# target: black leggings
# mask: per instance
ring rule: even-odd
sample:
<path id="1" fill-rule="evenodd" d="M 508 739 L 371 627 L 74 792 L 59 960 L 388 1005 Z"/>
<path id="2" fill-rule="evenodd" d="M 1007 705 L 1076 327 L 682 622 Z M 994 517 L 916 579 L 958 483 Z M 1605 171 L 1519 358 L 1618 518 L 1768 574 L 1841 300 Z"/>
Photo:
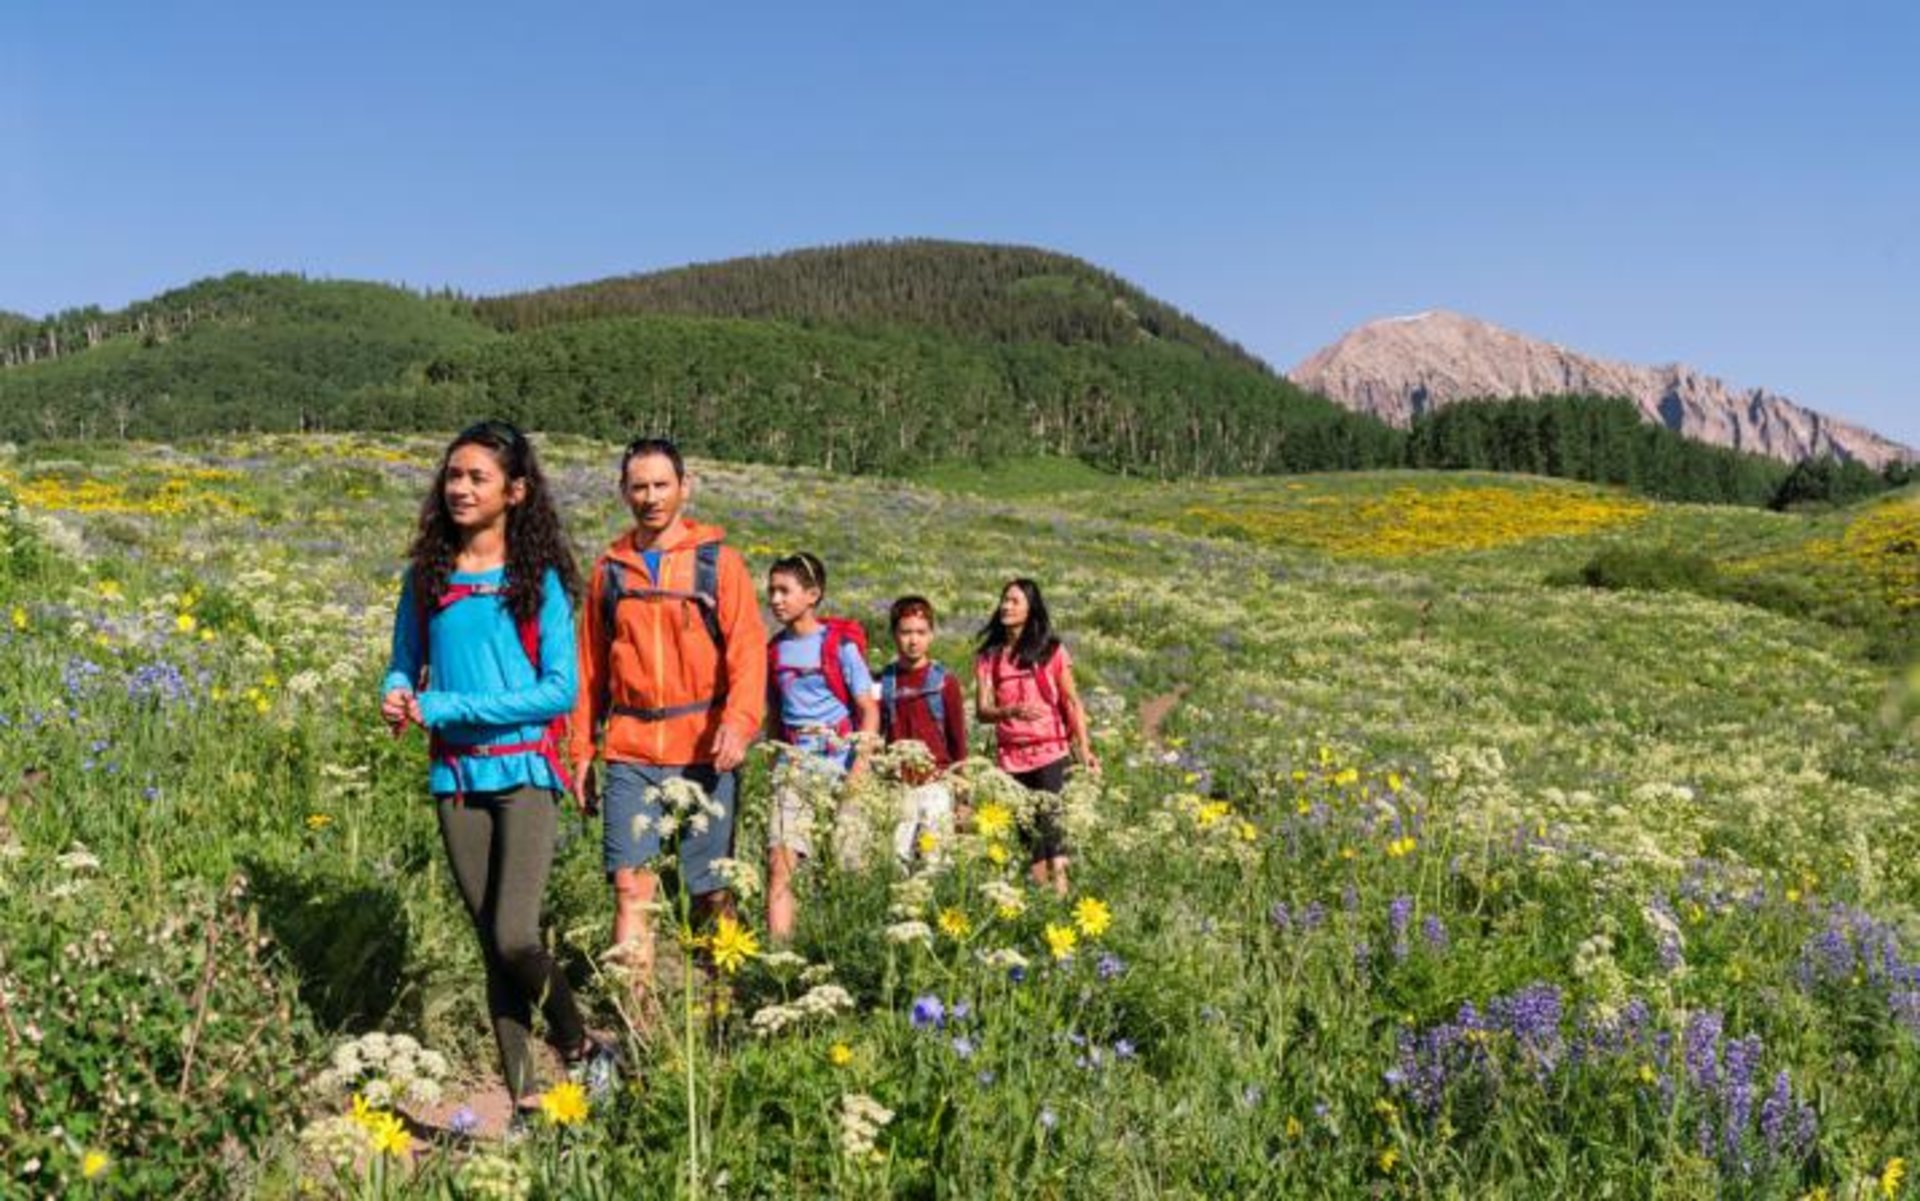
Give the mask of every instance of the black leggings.
<path id="1" fill-rule="evenodd" d="M 1036 810 L 1032 830 L 1021 829 L 1021 840 L 1028 851 L 1030 864 L 1070 856 L 1070 851 L 1058 812 Z M 1029 790 L 1052 794 L 1056 797 L 1063 792 L 1069 757 L 1064 757 L 1029 771 L 1012 773 L 1012 778 Z"/>
<path id="2" fill-rule="evenodd" d="M 549 1040 L 565 1054 L 572 1054 L 587 1040 L 584 1025 L 568 983 L 542 941 L 538 927 L 541 905 L 553 857 L 557 824 L 556 798 L 549 790 L 522 787 L 509 792 L 467 793 L 462 803 L 449 796 L 437 799 L 438 820 L 455 879 L 478 936 L 485 964 L 489 1010 L 508 1088 L 516 1099 L 536 1091 L 530 1044 L 531 1011 L 537 1003 L 545 1015 Z"/>

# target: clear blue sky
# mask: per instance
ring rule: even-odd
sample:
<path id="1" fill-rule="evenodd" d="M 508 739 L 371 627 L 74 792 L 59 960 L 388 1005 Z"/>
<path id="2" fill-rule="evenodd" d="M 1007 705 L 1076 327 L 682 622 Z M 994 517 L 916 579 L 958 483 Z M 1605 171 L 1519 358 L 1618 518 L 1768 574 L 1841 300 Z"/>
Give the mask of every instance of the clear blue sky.
<path id="1" fill-rule="evenodd" d="M 843 5 L 273 3 L 15 0 L 0 31 L 0 307 L 38 314 L 91 301 L 111 306 L 227 269 L 284 269 L 490 292 L 834 241 L 915 235 L 1030 243 L 1085 256 L 1192 312 L 1284 368 L 1364 319 L 1449 307 L 1611 358 L 1687 362 L 1741 385 L 1761 385 L 1920 445 L 1920 67 L 1920 5 L 1905 2 L 1272 4 L 1003 2 Z"/>

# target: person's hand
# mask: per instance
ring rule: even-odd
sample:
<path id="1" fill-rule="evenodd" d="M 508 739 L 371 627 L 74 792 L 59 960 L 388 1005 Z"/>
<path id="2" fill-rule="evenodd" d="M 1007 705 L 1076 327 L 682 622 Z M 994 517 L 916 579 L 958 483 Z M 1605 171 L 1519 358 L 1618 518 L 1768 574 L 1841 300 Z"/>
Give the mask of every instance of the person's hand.
<path id="1" fill-rule="evenodd" d="M 1101 777 L 1101 766 L 1098 758 L 1090 747 L 1083 748 L 1081 755 L 1081 767 L 1097 780 Z"/>
<path id="2" fill-rule="evenodd" d="M 395 735 L 403 732 L 412 712 L 417 711 L 417 701 L 410 690 L 403 688 L 397 688 L 388 692 L 383 698 L 381 704 L 381 717 Z"/>
<path id="3" fill-rule="evenodd" d="M 1016 720 L 1027 721 L 1037 721 L 1042 719 L 1048 714 L 1049 710 L 1047 706 L 1039 702 L 1029 702 L 1011 706 L 1007 712 Z"/>
<path id="4" fill-rule="evenodd" d="M 713 765 L 716 771 L 724 772 L 736 770 L 745 760 L 749 740 L 743 737 L 731 728 L 723 725 L 715 737 L 713 748 Z"/>
<path id="5" fill-rule="evenodd" d="M 576 807 L 582 814 L 590 816 L 598 811 L 598 783 L 593 760 L 589 759 L 573 766 L 570 794 Z"/>

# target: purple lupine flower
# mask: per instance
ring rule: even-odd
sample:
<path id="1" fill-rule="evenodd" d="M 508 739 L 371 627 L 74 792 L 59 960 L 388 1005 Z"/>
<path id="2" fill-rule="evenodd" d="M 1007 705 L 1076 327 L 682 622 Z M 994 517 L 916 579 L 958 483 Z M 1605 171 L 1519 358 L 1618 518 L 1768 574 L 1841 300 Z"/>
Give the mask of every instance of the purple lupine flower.
<path id="1" fill-rule="evenodd" d="M 957 1036 L 951 1040 L 951 1048 L 956 1056 L 962 1060 L 970 1059 L 977 1048 L 972 1040 L 964 1036 Z"/>
<path id="2" fill-rule="evenodd" d="M 1725 1058 L 1725 1075 L 1721 1090 L 1721 1100 L 1724 1113 L 1723 1135 L 1728 1159 L 1740 1163 L 1742 1144 L 1752 1113 L 1753 1096 L 1752 1081 L 1763 1051 L 1763 1042 L 1758 1034 L 1751 1034 L 1728 1043 Z"/>
<path id="3" fill-rule="evenodd" d="M 1110 981 L 1123 973 L 1126 965 L 1119 956 L 1111 952 L 1104 952 L 1096 963 L 1096 974 L 1101 981 Z"/>
<path id="4" fill-rule="evenodd" d="M 971 1002 L 963 998 L 955 1002 L 949 1011 L 948 1020 L 953 1023 L 960 1023 L 966 1021 L 971 1015 L 972 1011 Z"/>
<path id="5" fill-rule="evenodd" d="M 1270 907 L 1268 916 L 1272 925 L 1283 934 L 1292 931 L 1293 921 L 1287 905 L 1283 902 L 1276 902 Z"/>
<path id="6" fill-rule="evenodd" d="M 1522 990 L 1506 998 L 1498 998 L 1489 1004 L 1489 1015 L 1513 1036 L 1535 1068 L 1536 1075 L 1544 1077 L 1557 1066 L 1563 1047 L 1560 1029 L 1562 1017 L 1562 995 L 1557 985 L 1539 984 Z"/>
<path id="7" fill-rule="evenodd" d="M 916 1029 L 944 1026 L 945 1008 L 939 997 L 929 994 L 917 998 L 913 1003 L 910 1015 L 911 1024 Z"/>
<path id="8" fill-rule="evenodd" d="M 462 1137 L 471 1136 L 478 1128 L 480 1123 L 477 1113 L 469 1106 L 463 1104 L 453 1112 L 449 1120 L 449 1129 L 456 1135 Z"/>
<path id="9" fill-rule="evenodd" d="M 1706 1091 L 1713 1091 L 1718 1081 L 1719 1059 L 1723 1020 L 1718 1011 L 1705 1011 L 1694 1014 L 1688 1021 L 1683 1036 L 1684 1055 L 1688 1078 L 1696 1088 Z"/>
<path id="10" fill-rule="evenodd" d="M 1116 1041 L 1113 1046 L 1113 1053 L 1116 1059 L 1126 1060 L 1134 1058 L 1137 1053 L 1135 1045 L 1130 1039 L 1122 1038 Z"/>
<path id="11" fill-rule="evenodd" d="M 1372 951 L 1370 945 L 1363 940 L 1355 944 L 1353 950 L 1353 961 L 1356 972 L 1364 974 L 1370 971 Z"/>
<path id="12" fill-rule="evenodd" d="M 1429 914 L 1422 921 L 1422 937 L 1428 948 L 1436 954 L 1445 954 L 1449 946 L 1449 936 L 1444 922 L 1436 915 Z"/>
<path id="13" fill-rule="evenodd" d="M 1765 1145 L 1771 1153 L 1780 1154 L 1787 1152 L 1792 1131 L 1790 1127 L 1794 1114 L 1789 1073 L 1784 1069 L 1776 1072 L 1772 1087 L 1762 1104 L 1760 1112 L 1760 1129 Z"/>
<path id="14" fill-rule="evenodd" d="M 1326 915 L 1325 905 L 1315 900 L 1309 904 L 1302 914 L 1300 919 L 1302 928 L 1309 931 L 1316 929 L 1324 923 Z"/>
<path id="15" fill-rule="evenodd" d="M 1888 1002 L 1895 1021 L 1917 1037 L 1920 1037 L 1920 989 L 1908 988 L 1891 993 Z"/>
<path id="16" fill-rule="evenodd" d="M 1406 933 L 1411 921 L 1414 904 L 1410 896 L 1400 895 L 1393 898 L 1389 906 L 1389 923 L 1393 941 L 1393 953 L 1396 959 L 1404 960 L 1409 952 Z"/>
<path id="17" fill-rule="evenodd" d="M 1345 911 L 1351 913 L 1357 911 L 1359 904 L 1358 890 L 1354 884 L 1349 883 L 1343 888 L 1342 897 L 1342 904 Z"/>

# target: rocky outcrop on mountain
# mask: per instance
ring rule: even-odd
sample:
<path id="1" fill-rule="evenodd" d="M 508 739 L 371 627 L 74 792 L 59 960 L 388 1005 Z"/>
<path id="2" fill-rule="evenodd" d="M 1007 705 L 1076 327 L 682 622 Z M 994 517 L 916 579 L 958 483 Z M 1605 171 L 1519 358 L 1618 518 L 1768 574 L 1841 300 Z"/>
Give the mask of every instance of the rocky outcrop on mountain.
<path id="1" fill-rule="evenodd" d="M 1915 460 L 1916 451 L 1865 429 L 1818 413 L 1763 389 L 1738 389 L 1681 364 L 1647 367 L 1596 358 L 1453 312 L 1435 311 L 1362 325 L 1301 363 L 1288 374 L 1294 383 L 1403 427 L 1417 415 L 1463 399 L 1589 394 L 1625 397 L 1635 402 L 1648 419 L 1696 440 L 1792 461 L 1827 455 L 1856 460 L 1877 470 L 1893 460 Z"/>

